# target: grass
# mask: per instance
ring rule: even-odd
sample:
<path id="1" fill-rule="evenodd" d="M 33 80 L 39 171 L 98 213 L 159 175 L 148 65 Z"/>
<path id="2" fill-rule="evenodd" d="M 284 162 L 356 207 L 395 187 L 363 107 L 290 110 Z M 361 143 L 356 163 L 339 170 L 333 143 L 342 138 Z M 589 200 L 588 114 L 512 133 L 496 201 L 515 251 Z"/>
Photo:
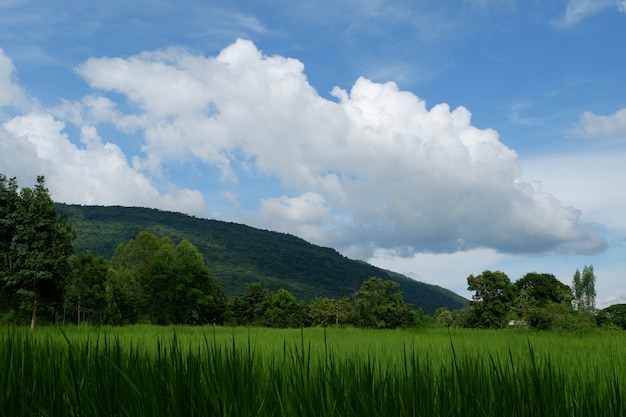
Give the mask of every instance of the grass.
<path id="1" fill-rule="evenodd" d="M 88 327 L 40 328 L 33 332 L 18 328 L 0 329 L 0 416 L 363 416 L 626 416 L 623 388 L 626 382 L 626 336 L 621 332 L 594 332 L 580 335 L 515 331 L 439 330 L 435 329 L 399 330 L 320 329 L 284 330 L 253 328 L 131 326 L 119 328 L 92 328 Z"/>

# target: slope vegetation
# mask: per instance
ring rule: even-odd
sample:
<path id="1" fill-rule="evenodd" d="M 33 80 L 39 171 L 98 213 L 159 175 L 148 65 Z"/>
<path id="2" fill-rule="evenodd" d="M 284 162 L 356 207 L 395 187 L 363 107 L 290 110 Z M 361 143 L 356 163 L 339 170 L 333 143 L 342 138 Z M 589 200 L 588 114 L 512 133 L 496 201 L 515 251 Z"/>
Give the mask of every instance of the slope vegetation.
<path id="1" fill-rule="evenodd" d="M 74 243 L 77 252 L 88 251 L 110 259 L 117 245 L 128 241 L 144 230 L 161 237 L 167 236 L 176 243 L 184 239 L 195 245 L 203 255 L 214 276 L 223 284 L 226 294 L 231 297 L 242 292 L 246 284 L 253 282 L 262 282 L 265 287 L 273 291 L 283 287 L 299 299 L 308 301 L 317 296 L 334 297 L 351 296 L 367 278 L 374 276 L 398 282 L 405 299 L 416 308 L 422 308 L 426 314 L 433 314 L 437 308 L 444 306 L 450 309 L 459 309 L 468 301 L 453 292 L 437 286 L 419 282 L 402 275 L 377 268 L 367 263 L 346 258 L 333 249 L 316 246 L 292 235 L 262 230 L 239 224 L 199 218 L 177 213 L 144 208 L 111 206 L 86 206 L 57 204 L 57 210 L 65 212 L 70 223 L 74 225 L 78 236 Z"/>

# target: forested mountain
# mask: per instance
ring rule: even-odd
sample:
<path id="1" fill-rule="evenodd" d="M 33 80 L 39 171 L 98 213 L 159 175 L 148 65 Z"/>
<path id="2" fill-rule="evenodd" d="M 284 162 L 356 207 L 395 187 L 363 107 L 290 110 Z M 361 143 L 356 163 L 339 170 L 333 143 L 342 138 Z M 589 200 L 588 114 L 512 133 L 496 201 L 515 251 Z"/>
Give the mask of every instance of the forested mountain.
<path id="1" fill-rule="evenodd" d="M 112 206 L 112 207 L 57 204 L 57 211 L 66 213 L 68 222 L 74 225 L 77 235 L 74 245 L 77 252 L 89 251 L 94 254 L 110 258 L 118 244 L 127 242 L 143 230 L 160 237 L 170 237 L 175 243 L 185 239 L 197 247 L 202 254 L 213 276 L 224 285 L 225 293 L 230 297 L 240 294 L 248 283 L 261 282 L 263 286 L 273 291 L 283 288 L 299 299 L 309 301 L 317 296 L 326 297 L 351 296 L 367 278 L 374 276 L 399 283 L 405 300 L 431 316 L 438 307 L 457 309 L 466 305 L 467 300 L 452 292 L 437 286 L 418 282 L 402 275 L 377 268 L 367 263 L 346 258 L 333 249 L 316 246 L 292 235 L 262 230 L 239 224 L 198 218 L 178 213 L 142 208 Z"/>

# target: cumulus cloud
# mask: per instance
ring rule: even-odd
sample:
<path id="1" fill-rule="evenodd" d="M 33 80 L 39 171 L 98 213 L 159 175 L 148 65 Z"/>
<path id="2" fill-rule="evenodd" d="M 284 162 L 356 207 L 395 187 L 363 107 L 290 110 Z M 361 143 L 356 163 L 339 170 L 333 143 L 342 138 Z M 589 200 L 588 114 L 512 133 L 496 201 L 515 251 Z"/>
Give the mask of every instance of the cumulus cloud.
<path id="1" fill-rule="evenodd" d="M 192 213 L 203 213 L 203 197 L 198 191 L 173 189 L 170 193 L 160 194 L 147 177 L 136 171 L 129 165 L 126 157 L 116 144 L 102 142 L 94 126 L 82 126 L 80 139 L 84 147 L 82 149 L 73 144 L 63 132 L 64 123 L 53 118 L 50 114 L 40 113 L 30 113 L 23 116 L 17 116 L 4 123 L 0 131 L 0 164 L 2 172 L 10 176 L 15 176 L 22 181 L 33 181 L 35 175 L 45 175 L 52 196 L 56 201 L 85 204 L 149 206 Z"/>
<path id="2" fill-rule="evenodd" d="M 180 189 L 170 184 L 165 185 L 166 191 L 160 191 L 149 177 L 141 173 L 159 164 L 155 162 L 156 156 L 149 155 L 144 159 L 136 158 L 131 167 L 127 157 L 116 144 L 109 142 L 104 143 L 92 123 L 113 122 L 120 126 L 129 125 L 134 130 L 139 123 L 116 111 L 115 103 L 99 97 L 86 97 L 81 104 L 66 102 L 58 108 L 47 111 L 25 96 L 17 81 L 14 67 L 11 60 L 0 50 L 0 120 L 6 119 L 0 126 L 0 172 L 10 177 L 15 175 L 22 185 L 33 183 L 37 175 L 44 175 L 53 198 L 57 201 L 72 203 L 109 205 L 113 204 L 149 206 L 195 214 L 206 214 L 203 195 L 198 190 Z M 61 118 L 79 127 L 79 147 L 71 141 L 65 132 L 66 123 Z M 1 111 L 12 107 L 12 112 L 23 111 L 24 115 L 10 116 Z"/>
<path id="3" fill-rule="evenodd" d="M 516 153 L 503 144 L 494 130 L 477 128 L 471 124 L 471 112 L 462 106 L 451 110 L 446 103 L 428 107 L 425 101 L 391 83 L 376 83 L 362 77 L 348 91 L 335 87 L 332 101 L 321 97 L 308 82 L 300 60 L 262 54 L 251 41 L 239 40 L 214 57 L 197 56 L 180 49 L 147 52 L 128 58 L 93 58 L 84 63 L 77 71 L 101 94 L 90 97 L 91 106 L 82 103 L 83 113 L 95 114 L 118 128 L 142 132 L 147 160 L 164 164 L 190 157 L 219 168 L 225 189 L 240 180 L 240 172 L 279 180 L 284 192 L 280 195 L 268 195 L 258 202 L 255 224 L 296 233 L 322 244 L 331 245 L 355 256 L 368 257 L 377 247 L 408 255 L 418 252 L 451 252 L 485 247 L 512 253 L 532 253 L 556 251 L 590 253 L 604 249 L 606 242 L 588 225 L 580 222 L 580 211 L 565 206 L 537 186 L 522 180 Z M 120 93 L 127 101 L 116 106 Z"/>
<path id="4" fill-rule="evenodd" d="M 579 117 L 579 121 L 576 127 L 576 133 L 583 137 L 594 138 L 606 138 L 611 139 L 626 140 L 626 108 L 623 108 L 610 115 L 599 115 L 589 112 L 585 112 Z"/>

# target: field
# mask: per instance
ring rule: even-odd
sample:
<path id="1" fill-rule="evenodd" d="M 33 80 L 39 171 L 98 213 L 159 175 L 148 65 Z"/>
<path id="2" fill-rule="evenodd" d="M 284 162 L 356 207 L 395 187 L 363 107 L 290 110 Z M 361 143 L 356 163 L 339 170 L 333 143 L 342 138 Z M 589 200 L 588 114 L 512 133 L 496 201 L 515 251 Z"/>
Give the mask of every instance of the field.
<path id="1" fill-rule="evenodd" d="M 599 331 L 582 334 L 562 334 L 507 330 L 503 331 L 423 329 L 384 331 L 380 330 L 330 329 L 277 330 L 258 328 L 129 326 L 118 328 L 65 327 L 38 328 L 32 334 L 28 329 L 0 328 L 0 416 L 408 416 L 625 416 L 626 410 L 624 400 L 626 381 L 626 336 L 623 332 Z"/>

